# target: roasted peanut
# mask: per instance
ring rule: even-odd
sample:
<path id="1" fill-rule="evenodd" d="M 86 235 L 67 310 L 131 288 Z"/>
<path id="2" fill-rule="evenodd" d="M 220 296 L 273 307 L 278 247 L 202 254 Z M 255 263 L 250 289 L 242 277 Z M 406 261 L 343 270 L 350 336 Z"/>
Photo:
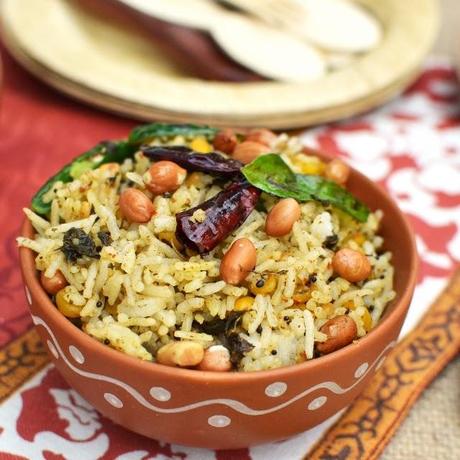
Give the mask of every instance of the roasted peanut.
<path id="1" fill-rule="evenodd" d="M 279 201 L 270 211 L 266 219 L 265 230 L 268 236 L 279 237 L 284 236 L 290 233 L 295 222 L 300 218 L 301 212 L 300 207 L 296 200 L 292 198 L 287 198 Z"/>
<path id="2" fill-rule="evenodd" d="M 252 129 L 246 137 L 245 141 L 251 141 L 259 143 L 268 146 L 266 147 L 271 147 L 274 142 L 277 138 L 277 135 L 273 131 L 266 129 Z"/>
<path id="3" fill-rule="evenodd" d="M 253 244 L 249 239 L 242 238 L 235 241 L 223 257 L 220 266 L 220 274 L 222 279 L 228 284 L 237 285 L 241 283 L 255 266 L 257 257 L 256 250 Z"/>
<path id="4" fill-rule="evenodd" d="M 126 188 L 121 194 L 119 200 L 119 207 L 124 218 L 131 222 L 140 223 L 145 223 L 150 220 L 154 213 L 154 206 L 148 197 L 140 190 L 133 188 Z"/>
<path id="5" fill-rule="evenodd" d="M 71 287 L 69 285 L 68 289 L 64 288 L 58 291 L 56 295 L 55 300 L 58 310 L 65 316 L 69 318 L 80 318 L 80 312 L 82 308 L 81 306 L 75 305 L 71 302 L 70 296 L 70 292 L 67 290 Z"/>
<path id="6" fill-rule="evenodd" d="M 202 345 L 196 342 L 188 341 L 179 341 L 171 342 L 161 347 L 157 352 L 156 358 L 158 363 L 169 366 L 189 367 L 198 365 L 203 360 L 204 354 L 204 349 Z"/>
<path id="7" fill-rule="evenodd" d="M 67 281 L 62 272 L 58 270 L 53 277 L 49 278 L 45 276 L 45 272 L 41 272 L 40 277 L 40 281 L 42 286 L 47 293 L 54 295 L 63 288 L 68 285 Z"/>
<path id="8" fill-rule="evenodd" d="M 301 150 L 302 150 L 302 152 L 308 156 L 316 157 L 320 154 L 319 150 L 316 149 L 312 147 L 307 146 L 303 146 Z"/>
<path id="9" fill-rule="evenodd" d="M 327 354 L 344 347 L 352 342 L 357 337 L 357 326 L 353 319 L 345 315 L 340 315 L 329 320 L 320 328 L 320 332 L 324 333 L 328 337 L 326 341 L 317 343 L 316 347 L 319 352 L 323 354 Z"/>
<path id="10" fill-rule="evenodd" d="M 327 164 L 325 170 L 325 177 L 330 180 L 335 182 L 343 186 L 347 181 L 350 174 L 350 167 L 339 159 L 334 159 Z"/>
<path id="11" fill-rule="evenodd" d="M 213 141 L 213 147 L 217 150 L 225 153 L 231 155 L 238 143 L 237 138 L 232 129 L 225 129 L 218 132 L 215 137 Z"/>
<path id="12" fill-rule="evenodd" d="M 352 249 L 346 248 L 342 248 L 332 257 L 332 268 L 339 276 L 350 282 L 354 283 L 362 281 L 366 279 L 370 276 L 372 270 L 371 265 L 367 257 L 362 253 Z"/>
<path id="13" fill-rule="evenodd" d="M 154 194 L 159 195 L 168 192 L 175 192 L 183 182 L 187 174 L 186 170 L 182 168 L 173 162 L 164 160 L 166 161 L 159 161 L 153 164 L 149 169 L 146 175 L 147 181 L 146 186 L 148 190 Z"/>
<path id="14" fill-rule="evenodd" d="M 247 164 L 251 162 L 255 159 L 262 154 L 267 153 L 271 150 L 266 146 L 257 142 L 249 141 L 245 141 L 236 146 L 233 152 L 232 157 L 237 160 L 242 162 L 243 164 Z"/>
<path id="15" fill-rule="evenodd" d="M 205 350 L 203 360 L 198 364 L 198 369 L 205 371 L 224 372 L 231 370 L 232 366 L 229 350 L 225 347 L 221 345 L 214 345 Z"/>

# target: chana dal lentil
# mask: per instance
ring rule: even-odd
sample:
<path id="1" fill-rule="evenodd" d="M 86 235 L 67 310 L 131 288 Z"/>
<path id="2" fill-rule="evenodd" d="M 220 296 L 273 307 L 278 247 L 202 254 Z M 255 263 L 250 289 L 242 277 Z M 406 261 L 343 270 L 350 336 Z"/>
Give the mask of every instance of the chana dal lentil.
<path id="1" fill-rule="evenodd" d="M 257 190 L 256 205 L 238 225 L 209 251 L 199 250 L 200 246 L 191 247 L 177 231 L 177 215 L 211 200 L 224 190 L 231 177 L 214 175 L 167 161 L 154 161 L 139 149 L 120 164 L 111 163 L 86 171 L 70 182 L 55 181 L 42 197 L 50 211 L 43 216 L 28 209 L 23 210 L 37 232 L 34 239 L 18 238 L 19 245 L 36 251 L 36 268 L 41 274 L 42 283 L 61 313 L 79 324 L 82 330 L 100 342 L 137 358 L 162 364 L 216 371 L 254 371 L 292 365 L 336 350 L 367 334 L 378 322 L 388 302 L 394 298 L 391 254 L 382 251 L 383 239 L 377 234 L 382 212 L 376 211 L 360 221 L 333 205 L 315 200 L 285 199 Z M 204 129 L 204 135 L 154 137 L 148 140 L 150 146 L 184 146 L 212 160 L 212 148 L 226 161 L 234 154 L 245 164 L 269 152 L 276 153 L 294 173 L 333 177 L 343 186 L 348 175 L 347 165 L 335 162 L 330 168 L 315 156 L 305 154 L 298 139 L 258 129 L 245 137 L 226 130 L 210 136 Z M 209 216 L 202 208 L 191 212 L 190 225 L 200 226 Z"/>

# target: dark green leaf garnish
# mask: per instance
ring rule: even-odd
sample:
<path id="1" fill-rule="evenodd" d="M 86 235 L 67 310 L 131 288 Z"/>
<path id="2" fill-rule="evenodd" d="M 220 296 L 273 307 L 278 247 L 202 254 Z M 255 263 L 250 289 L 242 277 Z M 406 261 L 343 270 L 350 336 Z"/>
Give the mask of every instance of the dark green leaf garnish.
<path id="1" fill-rule="evenodd" d="M 64 234 L 63 243 L 61 249 L 68 261 L 75 263 L 78 258 L 85 256 L 93 258 L 100 258 L 95 244 L 91 237 L 79 228 L 71 228 Z"/>
<path id="2" fill-rule="evenodd" d="M 262 200 L 259 200 L 256 205 L 255 209 L 260 212 L 268 213 L 268 211 L 265 204 L 264 204 Z"/>
<path id="3" fill-rule="evenodd" d="M 56 182 L 60 181 L 64 183 L 68 183 L 77 178 L 87 171 L 98 168 L 101 164 L 112 162 L 121 163 L 127 158 L 131 157 L 138 149 L 141 144 L 146 143 L 157 137 L 168 138 L 172 138 L 178 135 L 186 137 L 191 137 L 201 135 L 209 139 L 213 138 L 218 130 L 207 126 L 203 126 L 187 124 L 176 124 L 155 123 L 144 125 L 134 128 L 130 134 L 128 141 L 106 142 L 99 143 L 95 147 L 79 156 L 70 163 L 65 166 L 45 183 L 35 195 L 32 200 L 32 209 L 39 214 L 44 215 L 49 214 L 51 207 L 51 203 L 45 203 L 42 198 L 53 186 Z"/>
<path id="4" fill-rule="evenodd" d="M 238 324 L 241 319 L 243 312 L 232 312 L 224 319 L 216 318 L 202 324 L 194 323 L 194 326 L 198 331 L 213 335 L 215 337 L 230 351 L 230 359 L 233 365 L 237 367 L 246 352 L 247 353 L 255 347 L 239 335 L 238 330 Z"/>
<path id="5" fill-rule="evenodd" d="M 226 345 L 230 352 L 230 359 L 233 365 L 238 366 L 245 353 L 247 353 L 253 349 L 254 345 L 251 344 L 237 333 L 235 332 L 226 336 Z"/>
<path id="6" fill-rule="evenodd" d="M 337 234 L 333 234 L 327 236 L 322 245 L 325 248 L 332 250 L 335 248 L 338 242 L 338 236 Z"/>
<path id="7" fill-rule="evenodd" d="M 152 124 L 144 125 L 134 128 L 131 132 L 128 139 L 129 143 L 138 145 L 147 143 L 156 138 L 172 138 L 178 136 L 183 136 L 187 138 L 193 137 L 201 135 L 211 140 L 216 134 L 218 130 L 212 127 L 190 124 L 176 124 L 154 123 Z"/>
<path id="8" fill-rule="evenodd" d="M 68 164 L 46 182 L 35 195 L 32 200 L 32 209 L 39 214 L 45 215 L 48 214 L 51 208 L 51 203 L 44 203 L 43 196 L 59 181 L 67 183 L 79 177 L 84 173 L 90 170 L 95 169 L 105 163 L 115 162 L 120 163 L 125 159 L 133 155 L 137 148 L 124 141 L 119 142 L 101 142 L 93 148 L 74 159 L 71 163 Z"/>
<path id="9" fill-rule="evenodd" d="M 215 336 L 222 334 L 227 334 L 236 327 L 237 323 L 242 316 L 242 312 L 232 312 L 225 319 L 215 318 L 202 324 L 194 323 L 194 326 L 201 332 L 209 334 Z"/>
<path id="10" fill-rule="evenodd" d="M 99 231 L 97 235 L 103 246 L 108 246 L 112 243 L 112 239 L 109 231 Z"/>
<path id="11" fill-rule="evenodd" d="M 252 185 L 270 194 L 284 198 L 293 198 L 299 201 L 305 201 L 316 200 L 327 204 L 331 204 L 342 210 L 358 220 L 362 222 L 366 222 L 370 212 L 366 205 L 357 200 L 351 193 L 337 184 L 327 180 L 319 176 L 309 175 L 295 174 L 278 154 L 267 154 L 261 156 L 249 164 L 242 168 L 241 172 Z"/>

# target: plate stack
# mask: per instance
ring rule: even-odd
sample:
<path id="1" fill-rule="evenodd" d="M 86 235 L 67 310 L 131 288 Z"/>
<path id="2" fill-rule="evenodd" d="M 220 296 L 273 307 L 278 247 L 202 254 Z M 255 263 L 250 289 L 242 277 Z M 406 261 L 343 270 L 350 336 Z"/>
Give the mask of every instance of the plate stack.
<path id="1" fill-rule="evenodd" d="M 165 2 L 142 0 L 3 0 L 0 7 L 4 43 L 16 59 L 37 76 L 62 91 L 94 105 L 140 119 L 210 123 L 217 126 L 292 128 L 343 118 L 375 107 L 399 92 L 413 80 L 436 35 L 439 15 L 436 0 L 358 0 L 292 0 L 243 2 L 239 0 L 169 0 Z"/>

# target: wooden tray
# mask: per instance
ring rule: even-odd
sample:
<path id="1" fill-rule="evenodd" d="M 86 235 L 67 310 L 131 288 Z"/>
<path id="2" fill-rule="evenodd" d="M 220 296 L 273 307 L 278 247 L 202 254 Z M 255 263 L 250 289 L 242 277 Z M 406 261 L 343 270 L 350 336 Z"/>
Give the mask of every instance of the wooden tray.
<path id="1" fill-rule="evenodd" d="M 181 73 L 151 43 L 85 13 L 66 0 L 1 0 L 0 7 L 3 40 L 14 57 L 31 72 L 52 86 L 78 99 L 108 110 L 146 120 L 156 119 L 208 123 L 218 126 L 264 126 L 276 129 L 294 128 L 339 119 L 368 110 L 384 102 L 405 88 L 416 77 L 420 65 L 433 43 L 438 28 L 439 16 L 437 0 L 358 0 L 363 5 L 374 13 L 384 25 L 384 37 L 381 46 L 342 69 L 331 73 L 318 81 L 303 83 L 260 82 L 244 83 L 210 82 L 192 78 Z"/>

